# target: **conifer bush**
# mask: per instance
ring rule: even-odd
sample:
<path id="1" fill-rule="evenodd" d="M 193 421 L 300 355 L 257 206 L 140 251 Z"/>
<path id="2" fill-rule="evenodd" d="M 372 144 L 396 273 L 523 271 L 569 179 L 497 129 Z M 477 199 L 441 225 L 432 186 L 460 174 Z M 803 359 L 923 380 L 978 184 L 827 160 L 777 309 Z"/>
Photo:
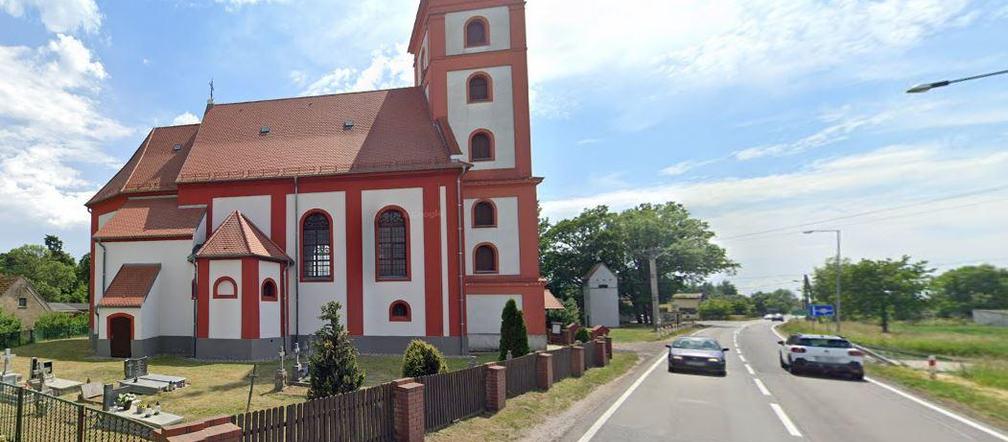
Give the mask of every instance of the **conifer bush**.
<path id="1" fill-rule="evenodd" d="M 410 343 L 403 356 L 402 367 L 402 377 L 415 377 L 447 372 L 447 365 L 444 357 L 440 351 L 432 345 L 420 339 L 415 339 Z"/>
<path id="2" fill-rule="evenodd" d="M 586 343 L 591 340 L 590 334 L 587 328 L 583 327 L 578 329 L 575 335 L 575 339 L 579 342 Z"/>
<path id="3" fill-rule="evenodd" d="M 309 358 L 309 365 L 310 387 L 308 393 L 308 399 L 318 398 L 355 391 L 364 383 L 365 371 L 358 364 L 357 358 L 358 353 L 351 341 L 348 333 L 340 322 L 340 316 L 341 304 L 337 301 L 327 302 L 322 306 L 320 318 L 324 325 L 315 335 L 315 339 L 312 344 L 312 352 Z"/>
<path id="4" fill-rule="evenodd" d="M 509 299 L 506 304 L 502 312 L 502 320 L 500 332 L 499 355 L 499 360 L 506 360 L 509 350 L 512 357 L 519 357 L 529 353 L 528 337 L 523 312 L 518 309 L 516 303 L 513 299 Z"/>

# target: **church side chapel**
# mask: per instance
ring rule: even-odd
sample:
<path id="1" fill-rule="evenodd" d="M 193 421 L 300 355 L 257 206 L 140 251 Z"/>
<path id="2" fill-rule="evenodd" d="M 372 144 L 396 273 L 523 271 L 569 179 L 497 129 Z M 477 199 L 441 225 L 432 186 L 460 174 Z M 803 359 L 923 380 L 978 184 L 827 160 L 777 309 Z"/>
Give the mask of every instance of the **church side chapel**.
<path id="1" fill-rule="evenodd" d="M 407 49 L 414 56 L 414 86 L 394 89 L 217 104 L 211 95 L 199 124 L 153 128 L 123 167 L 86 204 L 91 216 L 91 341 L 98 355 L 129 358 L 160 354 L 176 354 L 206 359 L 258 360 L 275 358 L 279 349 L 305 343 L 321 327 L 320 306 L 332 300 L 343 305 L 342 317 L 360 352 L 399 353 L 415 338 L 421 338 L 450 355 L 497 348 L 503 306 L 512 298 L 524 312 L 532 348 L 545 348 L 544 284 L 539 275 L 536 188 L 543 179 L 532 175 L 524 2 L 511 0 L 421 0 Z"/>

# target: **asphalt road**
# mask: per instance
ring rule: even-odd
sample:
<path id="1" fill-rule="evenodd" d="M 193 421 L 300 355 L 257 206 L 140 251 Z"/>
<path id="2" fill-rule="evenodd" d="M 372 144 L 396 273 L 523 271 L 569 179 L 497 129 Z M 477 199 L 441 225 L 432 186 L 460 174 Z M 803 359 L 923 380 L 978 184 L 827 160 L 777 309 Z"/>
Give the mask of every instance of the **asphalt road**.
<path id="1" fill-rule="evenodd" d="M 725 347 L 732 348 L 727 357 L 728 377 L 667 373 L 665 358 L 646 361 L 645 375 L 629 386 L 618 407 L 611 407 L 620 400 L 615 398 L 590 417 L 592 424 L 582 422 L 568 439 L 586 441 L 642 441 L 646 440 L 742 442 L 765 441 L 865 441 L 894 442 L 1006 441 L 1003 435 L 992 435 L 874 383 L 810 376 L 794 376 L 781 369 L 777 357 L 777 337 L 765 320 L 745 323 L 729 322 L 714 324 L 696 334 L 715 338 Z"/>

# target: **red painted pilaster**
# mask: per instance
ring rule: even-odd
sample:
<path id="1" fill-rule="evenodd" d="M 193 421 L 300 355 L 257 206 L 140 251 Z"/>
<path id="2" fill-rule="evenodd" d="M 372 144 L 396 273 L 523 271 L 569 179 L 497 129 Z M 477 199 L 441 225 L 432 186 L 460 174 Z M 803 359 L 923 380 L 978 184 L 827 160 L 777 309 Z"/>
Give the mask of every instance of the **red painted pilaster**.
<path id="1" fill-rule="evenodd" d="M 440 196 L 438 183 L 434 183 L 423 186 L 423 219 L 424 245 L 422 253 L 424 253 L 425 285 L 425 320 L 427 336 L 442 336 L 443 332 L 441 268 Z"/>
<path id="2" fill-rule="evenodd" d="M 346 276 L 347 292 L 346 320 L 349 334 L 354 335 L 363 335 L 363 288 L 362 251 L 362 225 L 361 190 L 355 187 L 345 190 L 346 220 L 346 252 L 347 272 Z"/>
<path id="3" fill-rule="evenodd" d="M 255 258 L 247 257 L 241 259 L 242 276 L 241 277 L 241 293 L 240 297 L 241 307 L 241 335 L 243 339 L 259 339 L 260 312 L 259 273 L 259 261 Z"/>

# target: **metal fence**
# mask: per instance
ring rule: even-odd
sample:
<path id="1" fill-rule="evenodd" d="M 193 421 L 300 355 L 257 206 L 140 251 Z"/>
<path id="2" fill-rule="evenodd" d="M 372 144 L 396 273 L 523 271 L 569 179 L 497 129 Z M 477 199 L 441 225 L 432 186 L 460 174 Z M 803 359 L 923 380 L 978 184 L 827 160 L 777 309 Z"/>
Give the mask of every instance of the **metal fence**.
<path id="1" fill-rule="evenodd" d="M 500 362 L 506 369 L 507 398 L 511 398 L 536 389 L 536 356 L 534 353 Z"/>
<path id="2" fill-rule="evenodd" d="M 152 440 L 153 428 L 139 422 L 32 390 L 7 384 L 0 384 L 0 433 L 9 441 L 29 442 L 42 441 L 104 441 L 127 442 Z"/>
<path id="3" fill-rule="evenodd" d="M 242 429 L 242 440 L 247 442 L 264 441 L 312 442 L 317 441 L 389 441 L 394 439 L 394 384 L 389 383 L 348 393 L 310 400 L 305 402 L 235 415 L 230 420 Z"/>
<path id="4" fill-rule="evenodd" d="M 459 420 L 480 414 L 485 410 L 486 400 L 486 364 L 474 367 L 452 372 L 417 377 L 415 381 L 424 385 L 425 427 L 427 431 L 435 431 L 445 427 Z"/>
<path id="5" fill-rule="evenodd" d="M 571 376 L 571 366 L 572 352 L 571 347 L 567 346 L 562 348 L 548 352 L 552 355 L 552 382 L 558 382 L 566 378 Z"/>
<path id="6" fill-rule="evenodd" d="M 4 333 L 0 333 L 0 348 L 12 348 L 37 342 L 47 340 L 86 336 L 89 332 L 87 324 L 83 324 L 83 326 L 75 326 L 48 327 L 43 330 L 30 329 Z"/>

